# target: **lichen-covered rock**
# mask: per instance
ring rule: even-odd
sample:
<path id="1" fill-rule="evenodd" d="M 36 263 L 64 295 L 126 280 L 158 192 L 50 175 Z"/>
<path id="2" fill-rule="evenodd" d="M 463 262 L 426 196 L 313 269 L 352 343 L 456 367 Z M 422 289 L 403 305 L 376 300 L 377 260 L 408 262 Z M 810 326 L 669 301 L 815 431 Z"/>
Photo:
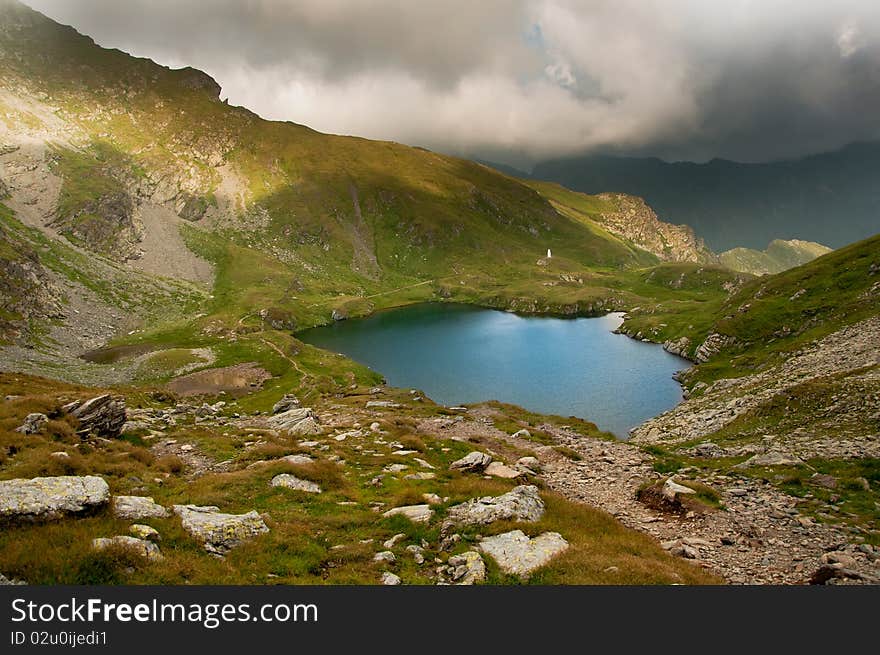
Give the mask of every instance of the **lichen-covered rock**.
<path id="1" fill-rule="evenodd" d="M 676 483 L 671 477 L 664 482 L 661 491 L 662 495 L 670 502 L 674 502 L 679 494 L 689 495 L 696 494 L 696 491 L 683 485 Z"/>
<path id="2" fill-rule="evenodd" d="M 475 498 L 450 508 L 447 515 L 446 526 L 457 525 L 476 525 L 487 524 L 500 520 L 529 521 L 537 521 L 543 516 L 545 509 L 544 503 L 534 485 L 522 485 L 516 487 L 508 493 L 495 497 Z"/>
<path id="3" fill-rule="evenodd" d="M 451 581 L 458 585 L 471 585 L 485 581 L 486 571 L 485 565 L 479 553 L 472 551 L 468 551 L 464 553 L 450 557 L 447 563 L 449 567 Z"/>
<path id="4" fill-rule="evenodd" d="M 433 515 L 433 511 L 427 503 L 393 508 L 383 513 L 383 517 L 387 518 L 392 516 L 401 515 L 414 522 L 428 522 Z"/>
<path id="5" fill-rule="evenodd" d="M 469 472 L 481 472 L 492 463 L 493 459 L 490 455 L 477 451 L 472 451 L 465 456 L 451 463 L 449 467 L 452 470 L 459 470 Z"/>
<path id="6" fill-rule="evenodd" d="M 0 481 L 0 520 L 38 520 L 59 518 L 65 515 L 86 513 L 105 505 L 109 499 L 109 487 L 102 478 L 95 476 L 59 476 Z"/>
<path id="7" fill-rule="evenodd" d="M 254 511 L 239 515 L 221 513 L 216 506 L 173 505 L 174 512 L 181 518 L 183 528 L 204 544 L 206 551 L 216 554 L 223 555 L 247 540 L 270 531 L 258 513 Z"/>
<path id="8" fill-rule="evenodd" d="M 143 524 L 137 524 L 137 523 L 130 526 L 129 531 L 134 537 L 155 542 L 161 541 L 161 535 L 156 529 L 151 526 Z"/>
<path id="9" fill-rule="evenodd" d="M 157 545 L 150 541 L 127 535 L 120 535 L 109 538 L 97 538 L 92 541 L 92 547 L 96 550 L 101 551 L 113 546 L 121 546 L 132 550 L 149 561 L 161 561 L 163 557 Z"/>
<path id="10" fill-rule="evenodd" d="M 109 438 L 115 438 L 119 436 L 126 421 L 126 407 L 124 399 L 120 396 L 114 396 L 110 394 L 104 394 L 85 401 L 75 401 L 66 405 L 62 409 L 78 419 L 80 424 L 77 433 L 83 436 L 94 435 Z"/>
<path id="11" fill-rule="evenodd" d="M 48 417 L 42 413 L 31 413 L 26 416 L 24 423 L 14 431 L 27 435 L 39 433 L 48 422 Z"/>
<path id="12" fill-rule="evenodd" d="M 400 577 L 390 572 L 386 571 L 382 573 L 381 580 L 381 584 L 388 586 L 393 586 L 400 585 L 401 581 Z"/>
<path id="13" fill-rule="evenodd" d="M 115 496 L 113 500 L 113 512 L 116 517 L 128 520 L 141 520 L 147 518 L 162 518 L 170 516 L 170 511 L 166 508 L 156 503 L 152 497 L 136 496 Z"/>
<path id="14" fill-rule="evenodd" d="M 310 481 L 301 479 L 291 474 L 280 474 L 273 477 L 270 483 L 272 487 L 278 487 L 311 493 L 321 493 L 322 489 L 317 483 Z"/>
<path id="15" fill-rule="evenodd" d="M 567 549 L 570 544 L 557 532 L 546 532 L 534 538 L 528 538 L 520 529 L 508 532 L 481 539 L 479 543 L 480 550 L 491 556 L 505 573 L 522 576 L 527 576 L 536 569 L 546 564 L 554 557 Z"/>
<path id="16" fill-rule="evenodd" d="M 298 436 L 310 435 L 319 433 L 320 429 L 317 416 L 311 408 L 293 408 L 275 415 L 268 419 L 268 425 L 273 428 L 284 431 L 291 435 Z"/>

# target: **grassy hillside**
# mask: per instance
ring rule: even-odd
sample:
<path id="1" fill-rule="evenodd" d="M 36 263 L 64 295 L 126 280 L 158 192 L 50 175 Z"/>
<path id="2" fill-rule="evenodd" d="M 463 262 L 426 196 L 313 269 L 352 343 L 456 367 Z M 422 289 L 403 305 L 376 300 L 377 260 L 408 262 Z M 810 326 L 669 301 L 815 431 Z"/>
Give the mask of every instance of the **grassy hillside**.
<path id="1" fill-rule="evenodd" d="M 744 283 L 735 293 L 723 299 L 718 298 L 698 312 L 683 311 L 671 304 L 645 311 L 634 311 L 624 325 L 625 329 L 644 333 L 659 341 L 688 337 L 692 342 L 691 352 L 712 332 L 731 338 L 730 343 L 712 360 L 700 366 L 694 379 L 711 380 L 719 377 L 743 375 L 776 363 L 782 357 L 808 343 L 880 312 L 880 235 L 834 251 L 806 264 L 775 275 L 761 277 Z"/>
<path id="2" fill-rule="evenodd" d="M 831 249 L 821 244 L 798 240 L 777 240 L 771 242 L 765 250 L 761 251 L 745 248 L 735 248 L 724 252 L 719 255 L 721 263 L 733 270 L 758 275 L 778 273 L 799 266 L 831 251 Z"/>

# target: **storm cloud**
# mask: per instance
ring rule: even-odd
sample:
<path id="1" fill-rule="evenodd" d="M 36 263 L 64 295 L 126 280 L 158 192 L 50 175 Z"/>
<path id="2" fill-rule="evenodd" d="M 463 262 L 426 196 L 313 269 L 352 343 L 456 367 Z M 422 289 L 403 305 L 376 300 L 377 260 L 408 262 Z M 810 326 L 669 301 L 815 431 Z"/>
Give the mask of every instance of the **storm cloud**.
<path id="1" fill-rule="evenodd" d="M 523 164 L 543 158 L 598 151 L 701 160 L 717 157 L 756 161 L 795 156 L 880 137 L 880 4 L 873 0 L 727 0 L 510 0 L 430 2 L 395 0 L 26 0 L 30 6 L 93 37 L 97 42 L 174 67 L 192 65 L 214 75 L 231 103 L 243 105 L 267 118 L 296 121 L 324 131 L 400 141 L 456 154 L 490 157 Z"/>

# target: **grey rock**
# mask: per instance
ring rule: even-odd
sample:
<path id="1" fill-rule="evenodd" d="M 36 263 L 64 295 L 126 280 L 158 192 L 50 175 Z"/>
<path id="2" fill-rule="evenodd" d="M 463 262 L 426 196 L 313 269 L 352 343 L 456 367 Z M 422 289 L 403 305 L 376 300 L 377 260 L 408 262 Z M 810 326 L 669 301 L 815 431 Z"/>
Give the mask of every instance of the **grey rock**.
<path id="1" fill-rule="evenodd" d="M 391 401 L 368 401 L 365 406 L 369 409 L 370 408 L 389 408 L 394 409 L 402 407 L 402 405 L 398 403 Z"/>
<path id="2" fill-rule="evenodd" d="M 272 413 L 276 415 L 300 407 L 300 402 L 294 394 L 285 394 L 280 400 L 273 405 Z"/>
<path id="3" fill-rule="evenodd" d="M 216 506 L 174 505 L 174 511 L 181 519 L 184 529 L 204 544 L 205 549 L 209 552 L 222 555 L 228 552 L 247 540 L 270 531 L 256 510 L 238 515 L 221 513 Z"/>
<path id="4" fill-rule="evenodd" d="M 404 506 L 391 509 L 383 513 L 383 517 L 387 518 L 398 515 L 401 515 L 414 522 L 428 522 L 433 515 L 434 511 L 426 504 L 417 504 L 419 505 Z"/>
<path id="5" fill-rule="evenodd" d="M 318 418 L 311 408 L 293 408 L 275 415 L 269 418 L 267 422 L 270 427 L 280 430 L 285 431 L 290 435 L 299 436 L 318 434 L 320 430 L 318 423 Z"/>
<path id="6" fill-rule="evenodd" d="M 110 394 L 104 394 L 85 401 L 75 401 L 66 405 L 62 409 L 78 419 L 79 423 L 78 434 L 83 437 L 91 435 L 108 438 L 115 438 L 119 436 L 126 421 L 126 407 L 124 399 L 120 396 L 114 396 Z"/>
<path id="7" fill-rule="evenodd" d="M 714 332 L 707 336 L 705 340 L 697 349 L 695 353 L 695 358 L 698 363 L 703 363 L 707 361 L 722 350 L 735 342 L 735 338 Z"/>
<path id="8" fill-rule="evenodd" d="M 663 344 L 663 348 L 670 353 L 686 358 L 692 344 L 688 337 L 682 337 L 676 340 L 668 340 Z"/>
<path id="9" fill-rule="evenodd" d="M 48 417 L 42 413 L 31 413 L 27 415 L 23 424 L 14 430 L 22 434 L 29 435 L 39 433 L 48 422 Z"/>
<path id="10" fill-rule="evenodd" d="M 140 520 L 148 518 L 162 518 L 170 516 L 171 512 L 163 506 L 156 503 L 152 497 L 134 496 L 115 496 L 113 499 L 113 513 L 118 518 L 129 520 Z"/>
<path id="11" fill-rule="evenodd" d="M 536 487 L 532 485 L 521 485 L 502 495 L 495 497 L 490 496 L 472 499 L 463 503 L 453 506 L 449 509 L 445 526 L 456 525 L 476 525 L 487 524 L 500 520 L 531 521 L 540 520 L 544 513 L 545 507 Z"/>
<path id="12" fill-rule="evenodd" d="M 310 481 L 301 479 L 291 474 L 280 474 L 273 477 L 270 483 L 272 487 L 278 487 L 310 493 L 321 493 L 322 489 L 317 483 Z"/>
<path id="13" fill-rule="evenodd" d="M 518 529 L 508 532 L 481 539 L 479 543 L 479 549 L 492 557 L 504 572 L 515 575 L 526 576 L 538 568 L 546 564 L 554 557 L 567 549 L 570 544 L 557 532 L 547 532 L 531 539 Z"/>
<path id="14" fill-rule="evenodd" d="M 481 472 L 492 463 L 493 459 L 490 455 L 477 451 L 472 451 L 465 456 L 453 462 L 449 466 L 450 470 L 459 470 L 469 472 Z"/>
<path id="15" fill-rule="evenodd" d="M 671 502 L 674 501 L 679 494 L 696 494 L 695 490 L 677 483 L 672 478 L 668 478 L 664 484 L 661 490 L 662 495 Z"/>
<path id="16" fill-rule="evenodd" d="M 59 518 L 68 514 L 80 514 L 99 508 L 108 502 L 110 496 L 108 484 L 101 478 L 96 476 L 60 476 L 0 481 L 0 519 L 38 520 Z"/>
<path id="17" fill-rule="evenodd" d="M 512 437 L 514 438 L 531 439 L 531 433 L 526 429 L 521 429 L 514 433 L 513 433 Z"/>
<path id="18" fill-rule="evenodd" d="M 746 468 L 756 466 L 793 466 L 803 464 L 803 462 L 800 458 L 777 451 L 773 451 L 755 455 L 745 461 L 735 466 L 735 468 Z"/>
<path id="19" fill-rule="evenodd" d="M 508 479 L 514 479 L 523 476 L 523 472 L 509 467 L 501 462 L 493 461 L 486 468 L 484 472 L 487 475 Z"/>
<path id="20" fill-rule="evenodd" d="M 447 563 L 450 571 L 450 577 L 453 582 L 459 585 L 471 585 L 485 581 L 486 571 L 485 565 L 480 554 L 475 551 L 469 551 L 449 558 Z"/>
<path id="21" fill-rule="evenodd" d="M 0 586 L 23 585 L 27 584 L 24 581 L 13 579 L 8 578 L 0 573 Z"/>
<path id="22" fill-rule="evenodd" d="M 292 454 L 279 458 L 278 462 L 279 461 L 283 461 L 293 465 L 303 465 L 310 464 L 314 462 L 313 458 L 307 455 L 297 454 Z"/>
<path id="23" fill-rule="evenodd" d="M 100 551 L 112 546 L 122 546 L 132 550 L 149 561 L 161 561 L 163 557 L 157 545 L 150 541 L 127 535 L 120 535 L 109 538 L 97 538 L 92 541 L 92 547 L 96 550 Z"/>
<path id="24" fill-rule="evenodd" d="M 400 585 L 401 581 L 400 577 L 390 572 L 387 571 L 382 573 L 381 580 L 381 584 L 388 586 L 393 586 Z"/>
<path id="25" fill-rule="evenodd" d="M 373 558 L 373 561 L 383 561 L 389 563 L 393 563 L 396 561 L 396 557 L 392 551 L 387 550 L 376 553 Z"/>
<path id="26" fill-rule="evenodd" d="M 516 465 L 525 469 L 531 472 L 538 472 L 541 470 L 541 466 L 540 462 L 537 458 L 530 456 L 518 458 Z"/>

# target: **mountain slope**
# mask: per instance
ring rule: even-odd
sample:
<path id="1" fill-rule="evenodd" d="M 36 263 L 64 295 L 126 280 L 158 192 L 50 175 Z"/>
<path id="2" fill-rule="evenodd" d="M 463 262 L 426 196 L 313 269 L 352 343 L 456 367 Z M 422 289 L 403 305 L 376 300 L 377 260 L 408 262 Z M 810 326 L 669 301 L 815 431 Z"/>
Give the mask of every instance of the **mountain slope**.
<path id="1" fill-rule="evenodd" d="M 571 189 L 588 193 L 621 192 L 643 197 L 662 220 L 688 224 L 717 252 L 737 247 L 762 248 L 773 239 L 801 239 L 819 242 L 836 248 L 880 232 L 880 186 L 876 183 L 880 164 L 880 143 L 859 143 L 834 152 L 814 155 L 797 160 L 755 164 L 746 164 L 717 159 L 703 164 L 684 162 L 668 163 L 656 158 L 630 158 L 606 156 L 590 156 L 541 162 L 535 166 L 532 178 L 557 182 Z"/>
<path id="2" fill-rule="evenodd" d="M 831 249 L 821 244 L 799 240 L 773 240 L 765 250 L 761 251 L 745 248 L 735 248 L 722 253 L 718 256 L 722 264 L 733 270 L 758 275 L 777 273 L 799 266 L 831 251 Z"/>
<path id="3" fill-rule="evenodd" d="M 248 324 L 261 310 L 286 316 L 285 325 L 302 327 L 409 301 L 451 298 L 530 311 L 588 314 L 646 301 L 628 289 L 630 270 L 668 260 L 703 260 L 703 252 L 694 241 L 680 250 L 667 248 L 662 235 L 682 230 L 657 222 L 643 204 L 639 211 L 651 218 L 637 236 L 597 215 L 571 212 L 545 193 L 479 164 L 398 144 L 322 134 L 293 123 L 269 121 L 220 101 L 220 88 L 207 74 L 191 69 L 171 70 L 146 60 L 96 46 L 92 40 L 11 0 L 0 3 L 0 161 L 11 219 L 37 231 L 21 233 L 94 258 L 74 275 L 78 280 L 102 278 L 96 266 L 128 276 L 134 287 L 153 277 L 158 289 L 170 278 L 205 299 L 189 330 L 197 332 L 218 322 L 232 329 Z M 99 323 L 120 330 L 169 334 L 144 317 L 122 321 L 119 307 L 102 310 Z M 176 316 L 173 306 L 150 315 Z M 547 248 L 553 251 L 552 261 L 542 260 Z M 57 332 L 71 314 L 54 325 Z"/>

